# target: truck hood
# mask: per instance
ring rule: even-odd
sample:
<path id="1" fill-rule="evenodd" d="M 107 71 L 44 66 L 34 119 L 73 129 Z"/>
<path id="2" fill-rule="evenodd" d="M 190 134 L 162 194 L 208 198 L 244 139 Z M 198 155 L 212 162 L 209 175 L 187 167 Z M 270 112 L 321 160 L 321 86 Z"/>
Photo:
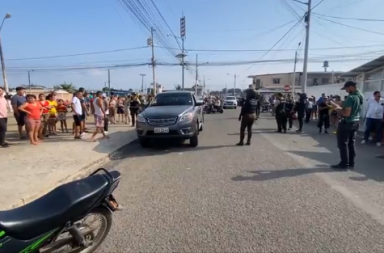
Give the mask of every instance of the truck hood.
<path id="1" fill-rule="evenodd" d="M 176 117 L 192 109 L 192 106 L 155 106 L 151 107 L 151 106 L 147 108 L 141 113 L 145 118 L 150 117 L 156 117 L 156 118 L 165 116 L 168 117 Z"/>

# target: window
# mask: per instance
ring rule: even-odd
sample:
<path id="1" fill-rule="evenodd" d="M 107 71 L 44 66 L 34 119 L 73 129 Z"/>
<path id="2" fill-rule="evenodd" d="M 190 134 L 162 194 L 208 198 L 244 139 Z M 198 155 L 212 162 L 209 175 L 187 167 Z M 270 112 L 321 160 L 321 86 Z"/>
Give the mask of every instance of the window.
<path id="1" fill-rule="evenodd" d="M 280 78 L 273 78 L 273 84 L 280 84 Z"/>
<path id="2" fill-rule="evenodd" d="M 162 93 L 157 95 L 153 101 L 151 102 L 150 106 L 182 106 L 193 105 L 192 96 L 191 94 L 185 93 Z"/>

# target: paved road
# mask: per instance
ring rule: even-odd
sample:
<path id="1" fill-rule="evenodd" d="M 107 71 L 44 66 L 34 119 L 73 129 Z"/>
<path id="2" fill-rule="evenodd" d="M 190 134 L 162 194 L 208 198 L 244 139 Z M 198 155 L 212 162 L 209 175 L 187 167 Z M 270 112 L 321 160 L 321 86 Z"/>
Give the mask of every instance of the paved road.
<path id="1" fill-rule="evenodd" d="M 98 252 L 368 252 L 384 252 L 384 215 L 383 184 L 382 161 L 371 157 L 380 150 L 371 146 L 361 150 L 362 154 L 355 172 L 333 172 L 326 167 L 326 163 L 338 161 L 333 136 L 317 135 L 313 127 L 305 126 L 307 134 L 299 135 L 291 133 L 285 134 L 274 133 L 274 121 L 268 117 L 261 120 L 254 128 L 254 138 L 251 146 L 238 147 L 233 145 L 238 141 L 238 111 L 227 111 L 221 115 L 207 115 L 205 127 L 200 137 L 200 146 L 193 149 L 186 147 L 160 147 L 144 150 L 137 144 L 132 144 L 115 157 L 107 166 L 122 171 L 123 179 L 115 196 L 126 209 L 115 214 L 113 230 Z"/>

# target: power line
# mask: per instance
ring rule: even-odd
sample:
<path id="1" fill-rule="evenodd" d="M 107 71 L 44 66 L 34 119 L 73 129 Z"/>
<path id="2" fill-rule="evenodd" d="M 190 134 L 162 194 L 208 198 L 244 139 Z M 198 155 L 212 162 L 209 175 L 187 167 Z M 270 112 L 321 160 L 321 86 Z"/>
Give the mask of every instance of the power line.
<path id="1" fill-rule="evenodd" d="M 353 26 L 348 25 L 335 21 L 327 19 L 322 17 L 317 17 L 319 18 L 326 21 L 336 24 L 346 27 L 353 29 L 354 29 L 366 32 L 375 34 L 384 35 L 384 33 L 382 33 L 378 32 L 365 29 Z"/>
<path id="2" fill-rule="evenodd" d="M 112 53 L 126 51 L 138 50 L 140 49 L 149 48 L 146 46 L 141 46 L 143 47 L 127 48 L 119 49 L 103 51 L 99 51 L 86 53 L 70 54 L 64 55 L 44 56 L 40 57 L 33 57 L 21 58 L 5 59 L 8 61 L 14 61 L 33 60 L 46 59 L 59 58 L 72 57 L 90 55 L 95 55 L 99 54 Z"/>
<path id="3" fill-rule="evenodd" d="M 320 17 L 326 17 L 335 19 L 350 20 L 363 21 L 380 22 L 384 22 L 384 19 L 377 19 L 361 18 L 355 18 L 341 17 L 333 16 L 312 12 L 312 14 Z"/>
<path id="4" fill-rule="evenodd" d="M 126 48 L 111 50 L 101 51 L 82 53 L 62 55 L 44 56 L 36 57 L 18 58 L 14 58 L 6 59 L 6 61 L 13 61 L 36 60 L 46 59 L 61 58 L 65 58 L 81 56 L 102 54 L 119 52 L 126 51 L 140 50 L 141 49 L 148 48 L 148 46 L 142 46 L 144 47 Z M 295 51 L 298 49 L 290 48 L 284 49 L 186 49 L 186 51 L 193 52 L 267 52 L 274 51 L 278 52 L 289 51 Z M 383 46 L 383 44 L 377 44 L 375 45 L 348 46 L 342 47 L 335 47 L 315 48 L 311 48 L 311 51 L 329 50 L 352 49 L 356 49 L 369 48 Z M 164 48 L 161 46 L 155 46 L 158 48 Z M 178 48 L 170 48 L 176 50 Z"/>
<path id="5" fill-rule="evenodd" d="M 310 11 L 311 11 L 317 7 L 318 6 L 323 2 L 324 2 L 324 0 L 320 0 L 317 4 L 310 9 Z M 311 12 L 311 13 L 312 13 L 313 12 Z"/>
<path id="6" fill-rule="evenodd" d="M 304 18 L 300 18 L 294 25 L 295 26 L 293 26 L 281 37 L 270 49 L 265 52 L 266 53 L 262 55 L 259 60 L 260 60 L 266 56 L 272 49 L 273 51 L 273 48 L 281 42 L 290 32 L 298 26 L 303 19 Z M 254 65 L 253 63 L 246 71 L 250 70 Z"/>

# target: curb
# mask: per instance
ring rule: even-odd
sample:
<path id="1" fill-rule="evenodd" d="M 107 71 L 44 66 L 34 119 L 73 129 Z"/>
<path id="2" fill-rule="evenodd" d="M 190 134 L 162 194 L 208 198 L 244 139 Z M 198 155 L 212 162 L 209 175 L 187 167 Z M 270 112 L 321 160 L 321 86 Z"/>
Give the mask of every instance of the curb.
<path id="1" fill-rule="evenodd" d="M 137 140 L 137 137 L 135 137 L 127 143 L 123 145 L 119 148 L 104 156 L 81 168 L 74 174 L 66 177 L 58 181 L 53 183 L 48 186 L 43 190 L 41 190 L 34 194 L 17 200 L 17 201 L 6 209 L 3 210 L 8 210 L 17 208 L 27 204 L 35 200 L 51 191 L 58 186 L 69 182 L 81 179 L 87 176 L 96 169 L 103 164 L 107 162 L 112 160 L 111 158 L 116 154 L 120 152 L 125 146 L 129 145 Z"/>

